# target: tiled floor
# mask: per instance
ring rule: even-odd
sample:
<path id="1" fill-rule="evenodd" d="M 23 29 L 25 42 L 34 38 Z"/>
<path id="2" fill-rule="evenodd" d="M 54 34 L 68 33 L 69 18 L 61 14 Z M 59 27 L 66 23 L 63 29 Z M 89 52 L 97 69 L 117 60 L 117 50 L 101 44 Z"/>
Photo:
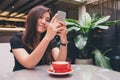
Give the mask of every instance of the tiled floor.
<path id="1" fill-rule="evenodd" d="M 10 44 L 8 43 L 0 43 L 0 74 L 11 72 L 13 68 L 14 64 L 14 59 L 12 53 L 10 53 Z"/>

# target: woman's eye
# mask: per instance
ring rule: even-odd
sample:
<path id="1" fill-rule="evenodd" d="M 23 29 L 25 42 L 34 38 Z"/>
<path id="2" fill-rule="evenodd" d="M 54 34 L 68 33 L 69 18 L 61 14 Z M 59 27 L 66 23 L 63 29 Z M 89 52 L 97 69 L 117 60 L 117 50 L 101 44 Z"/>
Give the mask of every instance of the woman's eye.
<path id="1" fill-rule="evenodd" d="M 45 20 L 48 22 L 50 22 L 50 20 Z"/>
<path id="2" fill-rule="evenodd" d="M 42 19 L 44 17 L 41 16 L 38 18 Z"/>

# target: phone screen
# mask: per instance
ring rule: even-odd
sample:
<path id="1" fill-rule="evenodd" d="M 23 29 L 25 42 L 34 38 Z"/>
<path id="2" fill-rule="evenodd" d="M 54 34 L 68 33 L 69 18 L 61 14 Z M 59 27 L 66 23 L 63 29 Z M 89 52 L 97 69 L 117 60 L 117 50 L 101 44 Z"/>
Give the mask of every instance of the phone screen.
<path id="1" fill-rule="evenodd" d="M 62 11 L 58 11 L 57 14 L 57 20 L 64 21 L 65 21 L 66 16 L 66 12 Z"/>

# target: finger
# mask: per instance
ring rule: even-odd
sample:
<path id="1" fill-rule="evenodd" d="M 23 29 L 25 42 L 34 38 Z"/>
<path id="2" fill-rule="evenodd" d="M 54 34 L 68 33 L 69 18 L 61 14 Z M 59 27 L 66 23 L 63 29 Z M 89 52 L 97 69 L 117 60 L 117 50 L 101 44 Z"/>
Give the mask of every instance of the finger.
<path id="1" fill-rule="evenodd" d="M 60 36 L 60 33 L 55 34 L 58 36 Z"/>
<path id="2" fill-rule="evenodd" d="M 57 14 L 55 14 L 51 20 L 51 24 L 52 23 L 56 21 Z"/>
<path id="3" fill-rule="evenodd" d="M 66 27 L 66 23 L 62 21 L 58 21 L 58 22 L 61 26 Z"/>
<path id="4" fill-rule="evenodd" d="M 64 28 L 63 27 L 59 27 L 58 29 L 57 27 L 57 32 L 60 32 L 64 30 Z"/>
<path id="5" fill-rule="evenodd" d="M 57 22 L 57 28 L 61 27 L 65 27 L 65 26 L 64 22 Z"/>
<path id="6" fill-rule="evenodd" d="M 58 22 L 56 28 L 59 28 L 63 26 L 59 23 Z"/>

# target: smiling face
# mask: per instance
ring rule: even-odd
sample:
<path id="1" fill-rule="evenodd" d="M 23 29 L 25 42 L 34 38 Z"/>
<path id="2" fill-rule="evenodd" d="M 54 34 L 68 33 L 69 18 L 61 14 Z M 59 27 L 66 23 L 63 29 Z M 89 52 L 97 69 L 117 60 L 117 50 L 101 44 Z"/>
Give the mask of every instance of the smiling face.
<path id="1" fill-rule="evenodd" d="M 25 29 L 26 27 L 24 34 L 24 41 L 26 44 L 31 43 L 29 44 L 34 45 L 35 42 L 36 44 L 37 39 L 41 39 L 39 37 L 43 38 L 42 37 L 44 36 L 45 32 L 46 31 L 49 24 L 50 18 L 52 16 L 51 11 L 49 8 L 42 6 L 37 6 L 32 9 L 30 11 L 27 16 L 25 24 Z M 33 47 L 35 46 L 31 46 L 29 47 Z"/>
<path id="2" fill-rule="evenodd" d="M 42 33 L 46 31 L 50 21 L 50 13 L 48 12 L 46 12 L 41 15 L 40 16 L 37 22 L 36 28 L 37 26 L 37 31 L 38 33 Z"/>

